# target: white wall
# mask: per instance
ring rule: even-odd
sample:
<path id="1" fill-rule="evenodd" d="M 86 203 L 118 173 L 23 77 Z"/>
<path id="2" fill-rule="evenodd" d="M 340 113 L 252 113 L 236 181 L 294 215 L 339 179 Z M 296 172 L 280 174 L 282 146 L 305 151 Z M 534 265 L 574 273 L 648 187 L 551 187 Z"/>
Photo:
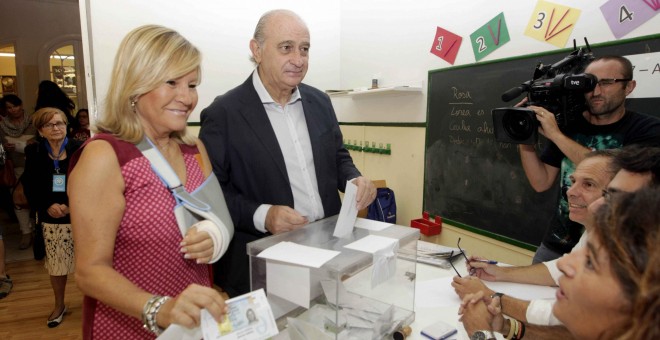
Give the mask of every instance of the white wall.
<path id="1" fill-rule="evenodd" d="M 338 2 L 330 1 L 260 0 L 225 1 L 205 0 L 186 1 L 172 0 L 133 0 L 89 1 L 81 0 L 80 5 L 83 22 L 83 32 L 91 32 L 91 45 L 86 41 L 85 55 L 94 64 L 87 63 L 88 79 L 93 76 L 98 109 L 107 91 L 112 65 L 117 48 L 124 36 L 132 29 L 145 24 L 159 24 L 175 29 L 200 49 L 203 55 L 202 82 L 199 88 L 199 103 L 189 121 L 199 123 L 199 113 L 217 96 L 245 81 L 254 68 L 249 59 L 250 54 L 249 43 L 259 17 L 268 10 L 282 8 L 294 10 L 307 22 L 312 40 L 312 57 L 305 83 L 321 88 L 333 88 L 339 85 L 339 28 L 340 8 Z M 88 93 L 92 96 L 93 91 L 88 86 Z"/>
<path id="2" fill-rule="evenodd" d="M 286 8 L 294 10 L 306 20 L 311 31 L 312 47 L 309 73 L 304 82 L 323 89 L 370 87 L 372 78 L 379 78 L 381 86 L 416 85 L 424 87 L 422 96 L 405 96 L 394 99 L 384 96 L 355 100 L 350 97 L 333 98 L 339 120 L 345 122 L 426 122 L 426 83 L 428 71 L 475 62 L 469 35 L 499 13 L 504 12 L 511 41 L 482 59 L 486 61 L 533 53 L 556 50 L 556 46 L 530 38 L 523 34 L 538 1 L 516 0 L 497 2 L 486 0 L 459 1 L 455 0 L 344 0 L 340 1 L 266 0 L 246 0 L 238 2 L 199 0 L 185 3 L 175 0 L 130 0 L 98 1 L 80 0 L 81 12 L 89 14 L 90 23 L 93 70 L 97 99 L 101 99 L 106 91 L 115 51 L 121 39 L 132 28 L 148 23 L 162 24 L 178 30 L 201 49 L 204 55 L 203 83 L 200 89 L 200 102 L 190 121 L 199 121 L 199 112 L 211 102 L 213 98 L 244 81 L 253 68 L 248 59 L 248 43 L 259 16 L 269 9 Z M 584 1 L 554 0 L 551 2 L 580 9 L 581 13 L 571 35 L 581 44 L 585 36 L 594 44 L 615 40 L 599 8 L 606 0 Z M 454 66 L 430 53 L 437 25 L 464 37 Z M 660 16 L 656 16 L 623 38 L 629 38 L 660 33 Z M 566 45 L 572 47 L 572 38 Z"/>
<path id="3" fill-rule="evenodd" d="M 474 63 L 475 59 L 470 42 L 470 34 L 503 11 L 511 40 L 481 60 L 486 61 L 540 52 L 557 50 L 556 46 L 527 37 L 524 32 L 538 1 L 522 0 L 494 1 L 490 0 L 417 0 L 413 1 L 391 0 L 343 0 L 341 10 L 341 88 L 345 89 L 370 86 L 372 77 L 380 78 L 380 86 L 406 85 L 423 81 L 423 98 L 410 97 L 384 98 L 382 96 L 356 100 L 349 97 L 333 98 L 339 120 L 345 122 L 426 122 L 426 82 L 429 70 Z M 581 13 L 566 47 L 572 47 L 572 38 L 577 39 L 578 45 L 583 45 L 583 38 L 587 37 L 590 44 L 606 42 L 616 40 L 599 9 L 607 0 L 574 1 L 564 0 L 550 0 L 554 3 L 580 9 Z M 454 65 L 449 63 L 429 53 L 438 25 L 461 36 L 463 41 Z M 660 33 L 660 14 L 654 17 L 627 35 L 623 39 Z"/>

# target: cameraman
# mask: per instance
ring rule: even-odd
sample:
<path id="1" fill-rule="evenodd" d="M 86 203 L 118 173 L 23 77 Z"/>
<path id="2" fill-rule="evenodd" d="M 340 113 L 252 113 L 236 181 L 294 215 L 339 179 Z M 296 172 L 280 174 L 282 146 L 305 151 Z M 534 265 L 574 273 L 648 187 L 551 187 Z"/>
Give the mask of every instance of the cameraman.
<path id="1" fill-rule="evenodd" d="M 625 99 L 634 89 L 637 83 L 633 79 L 633 67 L 629 60 L 620 56 L 603 56 L 592 61 L 584 72 L 594 75 L 598 81 L 594 89 L 585 93 L 588 109 L 562 132 L 558 126 L 554 114 L 541 107 L 529 106 L 535 113 L 540 125 L 538 131 L 550 141 L 539 157 L 533 145 L 519 145 L 523 168 L 532 187 L 538 192 L 548 190 L 560 173 L 561 193 L 558 204 L 558 209 L 550 223 L 543 240 L 534 257 L 533 264 L 555 259 L 570 251 L 580 238 L 583 230 L 583 226 L 568 219 L 569 206 L 567 201 L 566 190 L 570 185 L 569 175 L 573 173 L 576 164 L 580 162 L 590 150 L 620 148 L 625 145 L 638 144 L 653 146 L 660 146 L 660 119 L 625 109 Z M 517 105 L 525 104 L 526 99 Z"/>

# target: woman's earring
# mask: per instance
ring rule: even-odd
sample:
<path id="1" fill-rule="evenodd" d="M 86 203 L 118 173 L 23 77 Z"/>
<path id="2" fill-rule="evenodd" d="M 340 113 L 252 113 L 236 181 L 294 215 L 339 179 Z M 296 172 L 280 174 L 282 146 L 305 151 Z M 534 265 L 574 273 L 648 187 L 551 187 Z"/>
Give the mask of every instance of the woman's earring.
<path id="1" fill-rule="evenodd" d="M 130 105 L 131 103 L 131 107 L 133 112 L 136 113 L 136 107 L 137 101 L 138 100 L 135 99 L 131 100 Z"/>

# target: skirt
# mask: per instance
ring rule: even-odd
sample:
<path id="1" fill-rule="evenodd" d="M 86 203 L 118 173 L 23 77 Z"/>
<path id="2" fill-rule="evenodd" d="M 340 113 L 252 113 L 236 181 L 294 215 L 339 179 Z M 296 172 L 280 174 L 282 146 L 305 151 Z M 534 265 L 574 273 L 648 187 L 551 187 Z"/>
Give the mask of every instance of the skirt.
<path id="1" fill-rule="evenodd" d="M 62 276 L 74 273 L 75 265 L 74 249 L 71 224 L 58 224 L 42 223 L 43 227 L 43 235 L 45 243 L 46 255 L 45 267 L 51 276 Z"/>

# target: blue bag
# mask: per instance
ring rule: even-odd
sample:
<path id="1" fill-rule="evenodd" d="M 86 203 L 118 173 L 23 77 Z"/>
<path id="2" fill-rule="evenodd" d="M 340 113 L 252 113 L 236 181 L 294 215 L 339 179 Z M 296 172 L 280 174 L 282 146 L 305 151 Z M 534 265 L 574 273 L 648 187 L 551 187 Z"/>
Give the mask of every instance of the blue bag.
<path id="1" fill-rule="evenodd" d="M 377 188 L 377 194 L 375 200 L 370 204 L 368 208 L 367 219 L 385 222 L 395 224 L 396 222 L 396 204 L 394 192 L 389 188 Z"/>

